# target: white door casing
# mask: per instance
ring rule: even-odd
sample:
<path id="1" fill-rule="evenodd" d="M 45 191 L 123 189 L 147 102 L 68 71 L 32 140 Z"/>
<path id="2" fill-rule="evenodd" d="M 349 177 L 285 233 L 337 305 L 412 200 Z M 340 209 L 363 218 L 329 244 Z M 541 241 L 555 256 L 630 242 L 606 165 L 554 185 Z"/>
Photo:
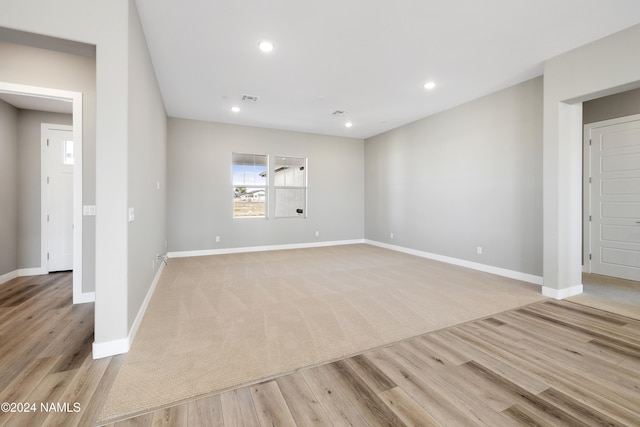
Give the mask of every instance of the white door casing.
<path id="1" fill-rule="evenodd" d="M 74 217 L 74 233 L 73 289 L 73 303 L 75 304 L 95 301 L 95 292 L 84 292 L 83 287 L 83 210 L 82 205 L 83 183 L 82 149 L 83 133 L 83 93 L 64 90 L 6 82 L 0 82 L 0 92 L 31 97 L 39 97 L 62 100 L 72 103 L 73 127 L 75 159 L 74 168 L 74 181 L 73 185 L 74 199 L 73 213 Z M 32 274 L 47 274 L 44 270 L 46 255 L 46 250 L 41 247 L 41 262 L 39 267 L 26 269 Z M 41 202 L 45 192 L 41 191 Z M 44 230 L 43 220 L 40 225 Z M 44 187 L 41 178 L 41 188 Z"/>
<path id="2" fill-rule="evenodd" d="M 82 93 L 64 90 L 6 82 L 0 82 L 0 92 L 31 97 L 38 97 L 62 100 L 72 103 L 73 119 L 73 129 L 76 159 L 74 166 L 74 205 L 73 209 L 74 219 L 74 250 L 73 285 L 73 304 L 95 301 L 95 292 L 83 292 L 82 278 L 83 246 L 82 217 L 82 149 L 83 127 L 83 98 Z M 41 262 L 39 267 L 20 270 L 29 272 L 24 275 L 47 274 L 44 270 L 46 251 L 41 248 Z M 41 201 L 45 192 L 41 191 Z M 41 220 L 41 227 L 44 227 Z M 41 178 L 41 188 L 43 187 Z"/>
<path id="3" fill-rule="evenodd" d="M 73 147 L 73 134 L 71 126 L 53 125 L 43 126 L 42 168 L 45 196 L 42 214 L 46 219 L 43 235 L 46 239 L 47 257 L 46 272 L 73 270 L 73 230 L 74 226 L 73 207 L 73 166 L 74 162 Z"/>
<path id="4" fill-rule="evenodd" d="M 585 162 L 589 169 L 588 192 L 588 227 L 587 234 L 589 246 L 588 257 L 585 261 L 589 264 L 588 272 L 631 280 L 640 281 L 640 115 L 627 117 L 585 125 L 585 139 L 589 142 L 587 156 Z"/>

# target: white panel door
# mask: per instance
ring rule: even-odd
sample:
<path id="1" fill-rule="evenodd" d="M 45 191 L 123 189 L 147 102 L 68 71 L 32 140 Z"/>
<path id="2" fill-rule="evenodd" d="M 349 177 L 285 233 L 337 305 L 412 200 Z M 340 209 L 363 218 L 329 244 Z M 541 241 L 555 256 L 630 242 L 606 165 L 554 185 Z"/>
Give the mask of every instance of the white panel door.
<path id="1" fill-rule="evenodd" d="M 48 130 L 44 170 L 47 175 L 46 183 L 47 189 L 46 205 L 43 212 L 47 217 L 48 263 L 48 271 L 64 271 L 73 269 L 73 165 L 74 161 L 73 144 L 73 134 L 71 130 L 55 129 Z"/>
<path id="2" fill-rule="evenodd" d="M 591 129 L 591 204 L 590 208 L 591 220 L 590 228 L 591 242 L 591 269 L 593 273 L 633 280 L 640 281 L 640 120 L 632 120 Z"/>

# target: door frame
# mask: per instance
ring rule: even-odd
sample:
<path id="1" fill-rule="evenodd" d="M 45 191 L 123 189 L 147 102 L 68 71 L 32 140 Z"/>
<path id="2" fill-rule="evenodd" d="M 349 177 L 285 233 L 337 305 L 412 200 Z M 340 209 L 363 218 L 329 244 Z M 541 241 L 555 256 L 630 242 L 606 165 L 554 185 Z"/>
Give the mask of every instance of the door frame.
<path id="1" fill-rule="evenodd" d="M 590 218 L 592 214 L 591 209 L 592 185 L 590 182 L 592 153 L 591 150 L 590 137 L 591 131 L 598 128 L 640 120 L 640 113 L 631 115 L 595 122 L 585 124 L 583 134 L 583 237 L 583 267 L 582 271 L 585 273 L 592 273 L 592 260 L 589 256 L 592 252 L 592 230 Z"/>
<path id="2" fill-rule="evenodd" d="M 74 150 L 77 156 L 74 162 L 73 171 L 73 219 L 74 223 L 73 238 L 73 300 L 74 304 L 95 301 L 95 292 L 83 292 L 82 282 L 83 272 L 82 268 L 83 258 L 83 229 L 82 194 L 83 190 L 82 167 L 82 151 L 83 119 L 82 92 L 77 92 L 4 82 L 0 82 L 0 92 L 26 96 L 46 98 L 72 102 L 72 121 L 74 144 Z M 27 269 L 28 275 L 47 274 L 46 254 L 45 241 L 42 236 L 46 226 L 41 226 L 41 264 L 39 268 Z M 41 204 L 41 225 L 44 220 L 42 210 L 45 204 Z M 41 198 L 46 188 L 41 185 Z"/>
<path id="3" fill-rule="evenodd" d="M 43 270 L 43 274 L 47 274 L 50 272 L 48 254 L 50 254 L 50 237 L 49 231 L 50 224 L 47 218 L 50 210 L 49 201 L 49 186 L 46 178 L 52 174 L 49 170 L 48 151 L 48 140 L 49 132 L 57 130 L 68 131 L 73 131 L 73 126 L 50 123 L 41 123 L 41 142 L 40 146 L 41 184 L 41 265 Z M 78 153 L 74 144 L 74 167 Z M 73 168 L 73 181 L 75 184 L 75 168 Z M 73 243 L 74 257 L 75 262 L 75 241 Z M 73 204 L 75 201 L 75 189 L 73 192 Z M 75 214 L 74 219 L 73 230 L 75 230 Z M 75 212 L 72 206 L 72 211 Z"/>

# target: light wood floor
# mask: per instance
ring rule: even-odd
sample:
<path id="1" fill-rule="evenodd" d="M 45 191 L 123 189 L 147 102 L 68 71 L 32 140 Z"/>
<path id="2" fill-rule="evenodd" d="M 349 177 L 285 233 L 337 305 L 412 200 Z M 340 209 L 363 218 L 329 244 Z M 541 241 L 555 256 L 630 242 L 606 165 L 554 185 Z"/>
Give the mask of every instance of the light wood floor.
<path id="1" fill-rule="evenodd" d="M 32 411 L 17 413 L 0 411 L 0 426 L 34 426 L 47 425 L 70 426 L 95 426 L 95 420 L 123 357 L 121 356 L 94 361 L 91 354 L 94 325 L 94 304 L 72 305 L 72 277 L 70 273 L 54 273 L 49 275 L 17 278 L 0 286 L 0 404 L 7 402 L 14 405 L 13 410 Z M 63 405 L 55 406 L 56 412 L 50 410 L 50 403 Z"/>
<path id="2" fill-rule="evenodd" d="M 640 425 L 640 321 L 569 302 L 545 301 L 483 319 L 463 324 L 325 365 L 301 370 L 293 374 L 182 404 L 113 424 L 117 426 L 319 426 L 488 425 L 580 425 Z M 91 356 L 93 305 L 71 306 L 71 275 L 55 274 L 38 278 L 18 279 L 0 287 L 0 402 L 80 402 L 81 411 L 62 414 L 0 414 L 0 425 L 39 425 L 94 426 L 96 415 L 121 362 L 121 357 L 92 361 Z"/>

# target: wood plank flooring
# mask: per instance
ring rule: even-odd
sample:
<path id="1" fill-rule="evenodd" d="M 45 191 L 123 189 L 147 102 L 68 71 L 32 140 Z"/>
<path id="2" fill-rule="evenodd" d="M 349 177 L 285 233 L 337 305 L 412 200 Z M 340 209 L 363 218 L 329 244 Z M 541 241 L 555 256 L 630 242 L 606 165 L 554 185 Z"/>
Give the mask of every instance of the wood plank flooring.
<path id="1" fill-rule="evenodd" d="M 304 369 L 289 375 L 172 407 L 110 425 L 114 427 L 170 425 L 197 426 L 463 426 L 502 426 L 525 425 L 556 426 L 640 426 L 640 321 L 568 302 L 547 301 L 453 327 L 325 365 Z"/>
<path id="2" fill-rule="evenodd" d="M 70 426 L 94 426 L 99 411 L 122 360 L 122 356 L 94 361 L 91 354 L 93 338 L 94 312 L 93 304 L 72 305 L 72 273 L 53 273 L 48 275 L 17 278 L 0 286 L 0 404 L 7 402 L 13 405 L 8 412 L 0 411 L 0 426 L 34 426 L 47 425 Z"/>
<path id="3" fill-rule="evenodd" d="M 510 426 L 515 425 L 568 426 L 640 426 L 640 320 L 568 302 L 549 300 L 442 330 L 324 365 L 300 370 L 292 374 L 144 414 L 108 426 L 405 426 Z M 122 356 L 93 361 L 90 354 L 93 328 L 93 304 L 71 306 L 71 278 L 68 273 L 28 278 L 18 278 L 0 287 L 0 402 L 30 403 L 39 402 L 79 403 L 82 410 L 59 413 L 36 412 L 27 414 L 0 413 L 0 426 L 92 426 L 122 360 Z"/>

